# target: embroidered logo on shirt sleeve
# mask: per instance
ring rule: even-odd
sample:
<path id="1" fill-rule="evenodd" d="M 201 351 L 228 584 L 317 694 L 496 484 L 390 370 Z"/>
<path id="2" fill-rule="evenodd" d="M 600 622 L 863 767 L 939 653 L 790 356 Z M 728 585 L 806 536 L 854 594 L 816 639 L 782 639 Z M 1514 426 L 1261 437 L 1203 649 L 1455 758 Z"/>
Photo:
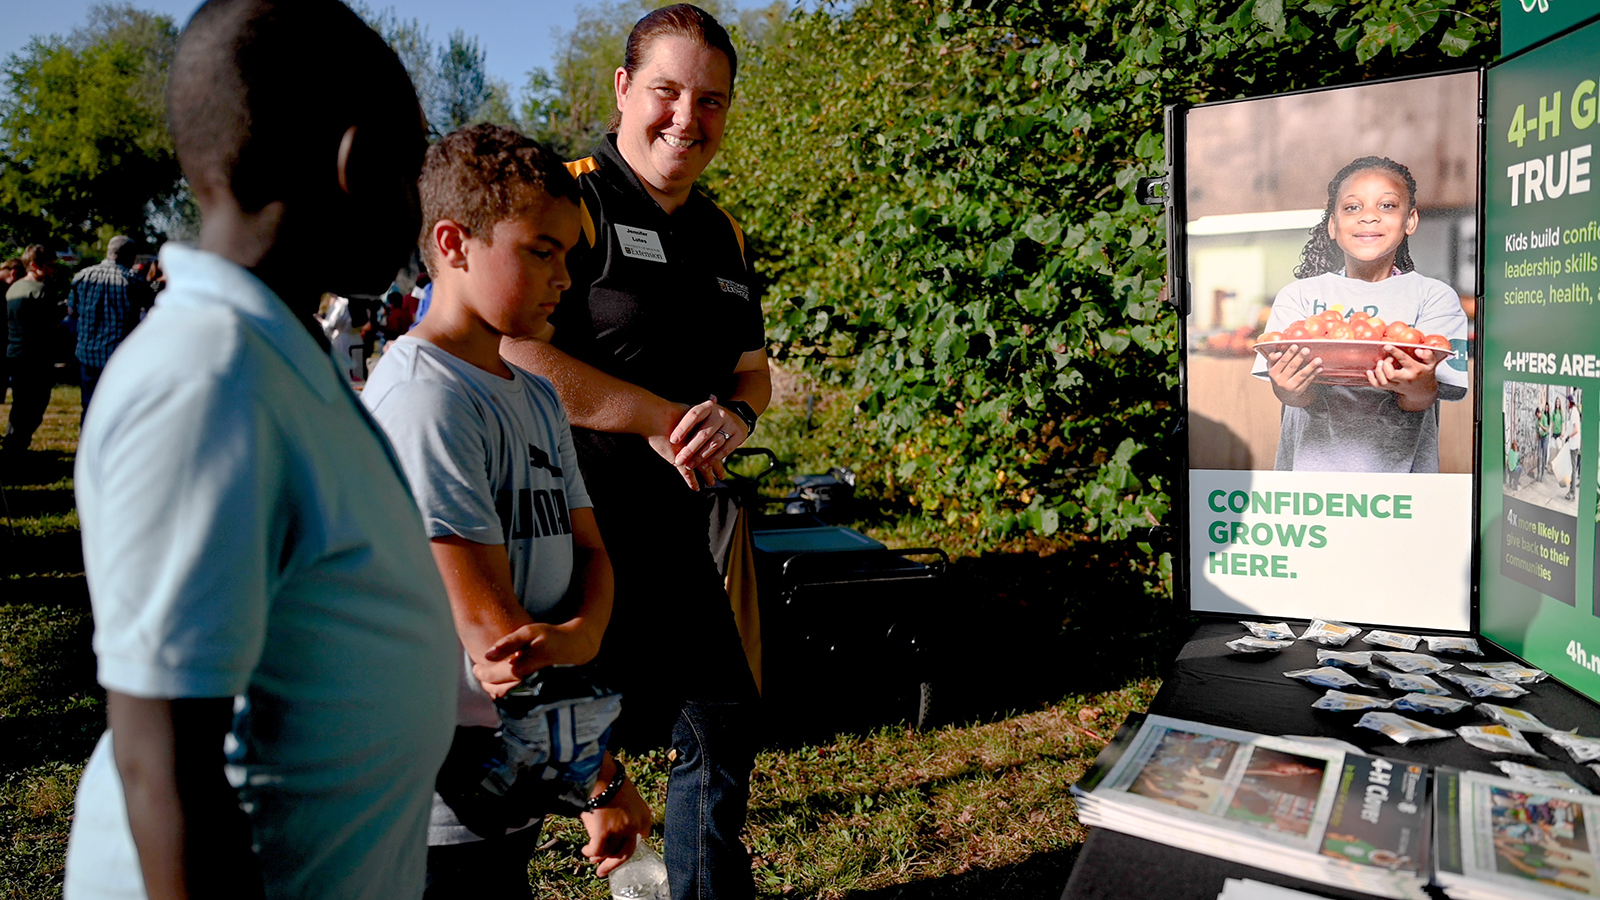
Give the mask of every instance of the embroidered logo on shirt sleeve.
<path id="1" fill-rule="evenodd" d="M 723 292 L 734 294 L 745 300 L 750 300 L 750 290 L 748 286 L 726 279 L 717 277 L 718 284 Z"/>

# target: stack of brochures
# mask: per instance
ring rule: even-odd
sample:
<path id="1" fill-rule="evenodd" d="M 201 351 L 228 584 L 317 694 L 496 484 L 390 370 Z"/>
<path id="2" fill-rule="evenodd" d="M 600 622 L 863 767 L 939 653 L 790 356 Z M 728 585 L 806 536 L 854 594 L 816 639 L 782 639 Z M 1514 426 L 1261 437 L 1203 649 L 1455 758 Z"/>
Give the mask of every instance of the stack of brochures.
<path id="1" fill-rule="evenodd" d="M 1438 769 L 1434 820 L 1435 828 L 1436 882 L 1452 900 L 1515 900 L 1600 896 L 1600 868 L 1596 856 L 1600 843 L 1590 824 L 1600 825 L 1600 797 L 1545 788 L 1479 772 Z"/>
<path id="2" fill-rule="evenodd" d="M 1264 736 L 1153 715 L 1131 717 L 1074 789 L 1081 822 L 1327 885 L 1394 898 L 1423 898 L 1430 878 L 1430 773 L 1426 766 L 1345 752 L 1330 744 Z"/>

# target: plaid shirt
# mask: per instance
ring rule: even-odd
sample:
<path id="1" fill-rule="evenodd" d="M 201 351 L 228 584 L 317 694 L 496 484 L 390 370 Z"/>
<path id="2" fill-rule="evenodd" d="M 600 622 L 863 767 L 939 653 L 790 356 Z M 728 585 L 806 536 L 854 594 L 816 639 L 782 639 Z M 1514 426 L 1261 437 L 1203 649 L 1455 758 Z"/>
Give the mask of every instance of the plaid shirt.
<path id="1" fill-rule="evenodd" d="M 85 365 L 103 368 L 112 353 L 139 322 L 142 312 L 153 304 L 153 294 L 149 285 L 126 268 L 108 259 L 78 273 L 73 279 L 68 304 L 76 320 L 77 336 L 76 357 Z"/>

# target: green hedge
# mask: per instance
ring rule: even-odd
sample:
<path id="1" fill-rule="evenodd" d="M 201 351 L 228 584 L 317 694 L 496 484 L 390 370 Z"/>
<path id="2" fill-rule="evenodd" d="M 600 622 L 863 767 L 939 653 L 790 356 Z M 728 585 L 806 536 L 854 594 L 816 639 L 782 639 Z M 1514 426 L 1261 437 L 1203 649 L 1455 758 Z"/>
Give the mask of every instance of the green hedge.
<path id="1" fill-rule="evenodd" d="M 1065 532 L 1116 541 L 1164 520 L 1182 450 L 1171 438 L 1177 418 L 1177 316 L 1163 298 L 1164 240 L 1161 211 L 1135 204 L 1134 181 L 1163 171 L 1163 107 L 1174 102 L 1198 102 L 1466 66 L 1493 52 L 1497 6 L 1492 2 L 1216 3 L 1142 0 L 985 2 L 981 0 L 864 0 L 797 13 L 745 57 L 728 141 L 709 180 L 716 194 L 747 226 L 769 284 L 768 326 L 776 357 L 859 396 L 858 434 L 886 464 L 882 489 L 964 526 L 1004 534 Z"/>

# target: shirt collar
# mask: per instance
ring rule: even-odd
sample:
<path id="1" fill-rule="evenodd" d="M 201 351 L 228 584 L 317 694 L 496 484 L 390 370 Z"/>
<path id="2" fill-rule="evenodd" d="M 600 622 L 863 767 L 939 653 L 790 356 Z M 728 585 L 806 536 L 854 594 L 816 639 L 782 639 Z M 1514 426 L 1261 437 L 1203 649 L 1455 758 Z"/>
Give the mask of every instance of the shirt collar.
<path id="1" fill-rule="evenodd" d="M 343 393 L 342 379 L 330 355 L 324 351 L 283 301 L 262 281 L 246 269 L 214 253 L 169 242 L 160 249 L 159 259 L 168 276 L 168 289 L 157 296 L 159 306 L 202 306 L 215 304 L 229 308 L 258 332 L 325 402 L 332 402 Z"/>
<path id="2" fill-rule="evenodd" d="M 617 143 L 617 133 L 605 134 L 592 155 L 601 169 L 615 169 L 640 202 L 650 204 L 647 208 L 653 209 L 662 216 L 669 216 L 639 179 L 636 173 L 621 155 Z M 677 212 L 697 209 L 703 198 L 697 184 L 691 188 L 689 195 Z"/>

